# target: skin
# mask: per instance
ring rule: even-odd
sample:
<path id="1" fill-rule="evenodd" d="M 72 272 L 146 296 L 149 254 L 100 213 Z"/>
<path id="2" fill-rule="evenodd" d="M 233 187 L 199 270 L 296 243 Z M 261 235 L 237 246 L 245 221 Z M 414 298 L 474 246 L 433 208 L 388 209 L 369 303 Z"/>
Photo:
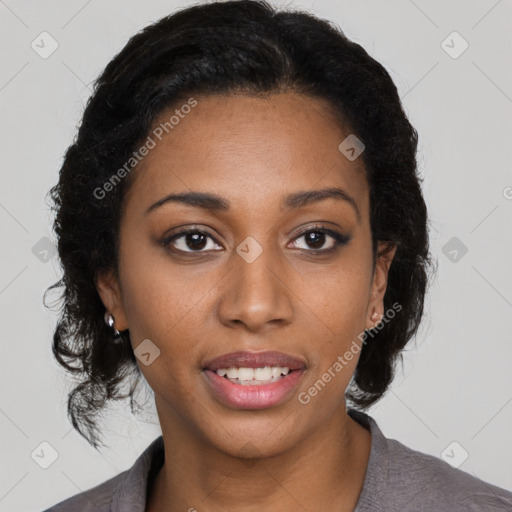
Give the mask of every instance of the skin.
<path id="1" fill-rule="evenodd" d="M 166 460 L 149 492 L 146 510 L 151 512 L 187 510 L 210 511 L 353 511 L 362 488 L 371 448 L 371 434 L 347 415 L 344 393 L 359 360 L 356 356 L 305 406 L 296 397 L 309 389 L 348 348 L 361 332 L 377 324 L 373 313 L 382 315 L 388 272 L 396 247 L 378 257 L 373 274 L 369 214 L 369 194 L 362 157 L 350 162 L 337 147 L 352 132 L 333 118 L 326 102 L 290 92 L 261 97 L 229 94 L 196 97 L 198 103 L 141 162 L 130 178 L 134 180 L 125 201 L 121 223 L 119 280 L 106 271 L 95 282 L 104 305 L 115 317 L 115 329 L 129 329 L 134 349 L 148 337 L 162 352 L 149 367 L 137 362 L 154 393 L 165 446 Z M 208 359 L 237 350 L 259 351 L 278 350 L 303 359 L 308 366 L 291 398 L 278 406 L 260 410 L 241 411 L 222 404 L 212 394 L 201 368 Z M 170 201 L 146 214 L 146 209 L 168 194 L 190 191 L 213 192 L 232 203 L 228 211 L 214 211 Z M 329 198 L 290 211 L 280 204 L 286 194 L 328 187 L 341 187 L 356 201 L 360 219 L 350 202 Z M 313 249 L 324 250 L 335 245 L 329 234 L 312 242 L 300 230 L 320 224 L 352 238 L 329 254 L 312 254 Z M 210 234 L 199 245 L 184 235 L 165 248 L 158 242 L 183 227 L 195 227 Z M 259 243 L 263 253 L 249 264 L 235 250 L 249 235 Z M 169 109 L 156 120 L 155 126 L 168 119 L 175 109 Z"/>

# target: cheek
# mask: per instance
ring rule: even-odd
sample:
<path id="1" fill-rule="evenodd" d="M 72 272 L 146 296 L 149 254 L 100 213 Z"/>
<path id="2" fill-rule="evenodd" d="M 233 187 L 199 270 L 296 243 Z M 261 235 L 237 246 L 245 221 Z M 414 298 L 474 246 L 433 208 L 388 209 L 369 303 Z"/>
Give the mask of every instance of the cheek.
<path id="1" fill-rule="evenodd" d="M 306 331 L 313 337 L 315 349 L 309 354 L 310 372 L 306 385 L 307 389 L 311 389 L 311 396 L 323 394 L 323 400 L 339 402 L 357 366 L 364 331 L 366 312 L 370 295 L 371 273 L 371 260 L 366 261 L 360 252 L 358 258 L 347 258 L 327 271 L 315 275 L 307 274 L 308 278 L 304 283 L 311 292 L 304 294 L 304 313 L 311 319 Z"/>
<path id="2" fill-rule="evenodd" d="M 338 278 L 323 281 L 322 292 L 318 294 L 318 298 L 311 310 L 315 310 L 316 326 L 320 325 L 321 329 L 313 329 L 313 323 L 307 328 L 310 336 L 313 336 L 315 349 L 308 353 L 309 374 L 305 380 L 299 399 L 300 404 L 316 403 L 317 413 L 326 418 L 344 399 L 344 393 L 353 375 L 359 359 L 368 296 L 367 281 L 356 274 L 347 274 L 339 273 Z"/>
<path id="3" fill-rule="evenodd" d="M 203 305 L 203 299 L 216 281 L 203 272 L 202 276 L 197 266 L 180 266 L 172 263 L 164 249 L 151 247 L 146 240 L 145 245 L 134 240 L 122 247 L 123 254 L 120 267 L 120 277 L 123 284 L 123 303 L 134 347 L 144 339 L 149 338 L 159 346 L 165 346 L 170 339 L 177 343 L 190 337 L 182 333 L 190 333 L 194 325 L 197 329 L 197 315 Z"/>
<path id="4" fill-rule="evenodd" d="M 337 344 L 349 341 L 363 329 L 370 291 L 370 273 L 371 267 L 367 267 L 360 262 L 352 261 L 347 258 L 334 265 L 312 272 L 300 272 L 307 277 L 301 281 L 301 299 L 305 306 L 305 311 L 310 311 L 309 316 L 313 313 L 312 318 L 322 330 L 326 337 L 335 339 Z"/>

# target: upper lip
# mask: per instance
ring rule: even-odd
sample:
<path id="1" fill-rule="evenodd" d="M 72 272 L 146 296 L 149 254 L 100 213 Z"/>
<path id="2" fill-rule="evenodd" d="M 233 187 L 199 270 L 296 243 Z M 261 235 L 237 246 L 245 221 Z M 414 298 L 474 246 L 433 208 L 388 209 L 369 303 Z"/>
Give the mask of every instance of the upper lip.
<path id="1" fill-rule="evenodd" d="M 251 352 L 247 351 L 238 351 L 221 355 L 210 360 L 205 363 L 204 368 L 213 371 L 223 368 L 228 368 L 232 367 L 239 368 L 243 367 L 252 368 L 257 368 L 266 366 L 287 367 L 291 370 L 303 369 L 306 365 L 303 360 L 278 351 Z"/>

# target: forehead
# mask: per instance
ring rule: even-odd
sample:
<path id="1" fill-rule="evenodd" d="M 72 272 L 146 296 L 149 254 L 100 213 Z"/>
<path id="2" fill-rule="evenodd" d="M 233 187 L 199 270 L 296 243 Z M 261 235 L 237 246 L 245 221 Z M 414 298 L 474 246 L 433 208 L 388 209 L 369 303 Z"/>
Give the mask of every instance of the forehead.
<path id="1" fill-rule="evenodd" d="M 155 121 L 149 133 L 153 147 L 133 171 L 133 180 L 126 201 L 133 207 L 143 210 L 168 193 L 193 191 L 210 192 L 228 198 L 232 208 L 262 205 L 272 197 L 277 198 L 294 191 L 328 187 L 340 187 L 356 198 L 362 211 L 366 211 L 367 187 L 362 157 L 351 162 L 339 149 L 339 145 L 351 132 L 335 118 L 329 103 L 322 100 L 290 92 L 272 95 L 264 98 L 239 94 L 196 96 L 194 108 L 180 109 L 180 103 L 162 112 Z"/>

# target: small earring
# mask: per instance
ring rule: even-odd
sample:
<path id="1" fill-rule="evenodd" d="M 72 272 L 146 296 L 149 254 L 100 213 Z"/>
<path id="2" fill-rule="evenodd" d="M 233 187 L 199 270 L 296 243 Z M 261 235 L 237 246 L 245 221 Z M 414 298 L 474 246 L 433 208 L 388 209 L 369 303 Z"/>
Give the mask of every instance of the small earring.
<path id="1" fill-rule="evenodd" d="M 383 317 L 383 315 L 381 315 L 376 312 L 374 312 L 371 317 L 372 320 L 375 321 L 375 325 L 371 328 L 375 328 L 381 321 Z"/>
<path id="2" fill-rule="evenodd" d="M 116 338 L 120 336 L 120 332 L 114 327 L 114 319 L 113 315 L 108 312 L 106 312 L 104 316 L 105 323 L 111 328 L 114 330 L 114 335 Z"/>

